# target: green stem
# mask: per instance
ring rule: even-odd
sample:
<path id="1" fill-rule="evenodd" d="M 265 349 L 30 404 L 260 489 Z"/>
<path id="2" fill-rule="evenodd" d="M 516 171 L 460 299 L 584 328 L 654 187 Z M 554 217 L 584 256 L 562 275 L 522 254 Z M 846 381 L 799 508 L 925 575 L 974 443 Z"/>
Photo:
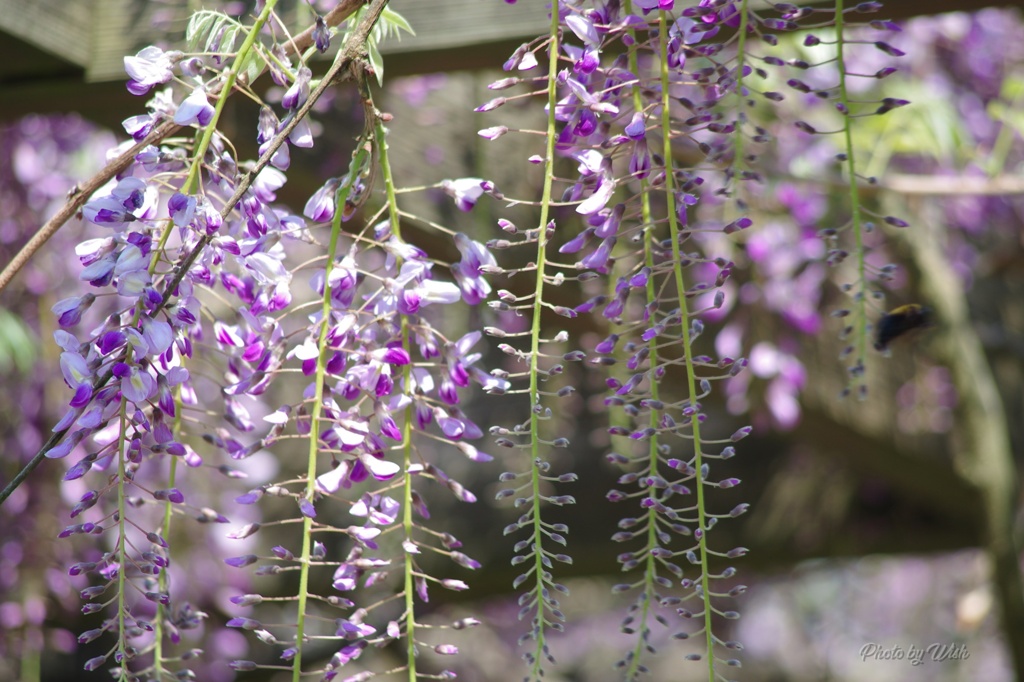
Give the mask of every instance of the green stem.
<path id="1" fill-rule="evenodd" d="M 127 400 L 122 396 L 119 414 L 119 431 L 117 491 L 117 511 L 118 538 L 115 550 L 119 566 L 117 574 L 117 608 L 118 636 L 117 649 L 121 660 L 119 679 L 124 682 L 130 679 L 128 649 L 125 626 L 125 616 L 128 606 L 125 592 L 126 574 L 129 565 L 126 547 L 126 517 L 125 492 L 127 475 L 125 462 L 129 445 L 126 433 L 127 427 Z"/>
<path id="2" fill-rule="evenodd" d="M 406 659 L 409 682 L 415 682 L 417 677 L 415 638 L 416 627 L 415 610 L 415 591 L 414 578 L 415 566 L 410 552 L 402 552 L 405 559 L 403 567 L 403 594 L 405 601 Z M 410 471 L 412 463 L 412 426 L 414 417 L 412 403 L 406 407 L 404 418 L 402 450 L 403 454 L 403 534 L 407 542 L 412 542 L 412 535 L 415 525 L 413 519 L 413 483 Z M 403 347 L 408 353 L 409 333 L 407 317 L 402 316 L 402 337 Z M 407 365 L 403 373 L 403 379 L 407 388 L 411 379 L 411 368 Z"/>
<path id="3" fill-rule="evenodd" d="M 367 161 L 369 151 L 364 141 L 360 141 L 355 149 L 347 178 L 339 187 L 336 194 L 336 208 L 332 223 L 324 276 L 324 291 L 321 304 L 321 318 L 317 345 L 320 352 L 316 365 L 314 395 L 310 418 L 310 430 L 307 457 L 306 488 L 303 496 L 311 503 L 315 495 L 320 423 L 323 407 L 323 395 L 327 361 L 330 354 L 326 341 L 331 317 L 331 294 L 330 275 L 335 262 L 341 230 L 341 219 L 344 207 L 360 171 Z M 297 610 L 296 653 L 292 663 L 293 682 L 299 682 L 301 674 L 302 645 L 305 631 L 305 615 L 308 598 L 309 575 L 311 558 L 313 519 L 303 516 L 302 543 Z"/>
<path id="4" fill-rule="evenodd" d="M 1006 165 L 1006 161 L 1012 149 L 1016 134 L 1015 127 L 1010 123 L 1012 112 L 1019 111 L 1024 100 L 1024 88 L 1016 85 L 1017 91 L 1011 103 L 999 118 L 999 132 L 990 152 L 984 164 L 988 177 L 993 178 L 1002 173 Z"/>
<path id="5" fill-rule="evenodd" d="M 217 124 L 228 99 L 233 91 L 240 67 L 245 64 L 263 26 L 269 18 L 278 0 L 266 0 L 264 8 L 247 34 L 245 39 L 240 47 L 218 96 L 213 117 L 209 123 L 204 127 L 192 159 L 188 174 L 181 190 L 183 194 L 190 195 L 197 189 L 204 158 L 217 128 Z M 166 228 L 161 235 L 158 245 L 154 249 L 149 271 L 151 275 L 155 272 L 161 255 L 172 231 L 169 219 Z"/>
<path id="6" fill-rule="evenodd" d="M 637 618 L 639 636 L 636 641 L 625 677 L 631 681 L 641 676 L 641 659 L 647 644 L 648 621 L 652 604 L 655 600 L 657 569 L 656 557 L 650 551 L 659 545 L 657 534 L 657 512 L 650 506 L 646 511 L 647 536 L 645 546 L 645 563 L 640 612 Z M 653 223 L 648 180 L 644 178 L 639 180 L 642 218 L 642 224 L 649 225 Z M 651 371 L 650 391 L 652 400 L 659 400 L 659 385 L 654 381 L 653 372 L 657 362 L 657 338 L 651 338 L 648 342 Z M 647 475 L 651 477 L 657 476 L 659 456 L 658 450 L 659 440 L 656 435 L 649 440 Z M 644 230 L 644 262 L 647 267 L 654 269 L 653 230 Z M 645 104 L 639 87 L 633 87 L 633 111 L 642 112 Z M 653 277 L 648 277 L 646 292 L 647 301 L 654 301 L 658 295 Z M 629 52 L 629 68 L 632 73 L 639 74 L 638 54 L 634 50 Z M 651 408 L 648 425 L 652 428 L 658 428 L 658 412 Z M 632 2 L 626 0 L 624 11 L 632 14 Z M 636 40 L 636 30 L 630 29 L 629 34 Z"/>
<path id="7" fill-rule="evenodd" d="M 860 380 L 859 394 L 862 398 L 866 389 L 863 378 L 868 343 L 867 326 L 866 263 L 860 198 L 856 170 L 852 137 L 852 120 L 848 114 L 843 114 L 843 133 L 846 155 L 852 225 L 855 237 L 855 252 L 857 259 L 857 275 L 859 290 L 854 298 L 855 314 L 855 366 L 851 378 Z M 839 78 L 839 98 L 844 107 L 848 107 L 849 101 L 846 82 L 847 72 L 845 64 L 844 19 L 844 7 L 843 0 L 836 0 L 835 7 L 837 63 Z"/>
<path id="8" fill-rule="evenodd" d="M 412 543 L 415 524 L 413 518 L 413 480 L 410 472 L 412 463 L 412 428 L 414 417 L 414 407 L 411 399 L 405 410 L 402 433 L 403 473 L 403 516 L 402 523 L 405 542 Z M 414 574 L 416 569 L 411 552 L 403 552 L 403 595 L 405 602 L 406 655 L 409 682 L 415 682 L 417 675 L 415 640 L 417 625 L 415 617 L 415 595 Z M 400 220 L 392 170 L 390 163 L 385 128 L 381 119 L 371 104 L 365 109 L 374 115 L 374 134 L 385 191 L 392 234 L 401 241 Z M 401 319 L 402 348 L 411 356 L 410 332 L 408 317 L 402 314 Z M 403 367 L 403 390 L 411 397 L 411 363 Z M 402 262 L 400 258 L 396 268 L 401 269 Z"/>
<path id="9" fill-rule="evenodd" d="M 41 629 L 36 626 L 28 626 L 22 630 L 20 678 L 23 682 L 40 682 L 41 678 L 41 663 L 42 653 L 39 648 L 28 646 L 28 640 L 32 637 L 43 637 L 44 634 Z"/>
<path id="10" fill-rule="evenodd" d="M 746 121 L 746 98 L 743 92 L 744 87 L 745 51 L 748 29 L 748 23 L 747 0 L 742 0 L 740 8 L 740 24 L 738 29 L 737 50 L 736 85 L 739 105 L 739 112 L 736 130 L 733 137 L 734 141 L 733 175 L 732 182 L 736 184 L 736 192 L 739 192 L 740 186 L 738 182 L 741 178 L 741 173 L 737 172 L 744 166 L 744 137 L 743 128 Z"/>
<path id="11" fill-rule="evenodd" d="M 163 677 L 163 651 L 164 623 L 167 618 L 167 607 L 158 601 L 156 621 L 154 625 L 154 655 L 153 662 L 155 679 L 159 682 Z M 180 437 L 182 433 L 182 419 L 181 386 L 175 388 L 174 399 L 176 409 L 172 432 Z M 170 537 L 173 506 L 170 501 L 165 501 L 164 506 L 164 512 L 161 527 L 161 534 L 164 539 Z M 167 488 L 174 488 L 176 484 L 176 475 L 178 463 L 178 457 L 170 457 L 170 469 Z M 169 594 L 168 573 L 166 569 L 160 571 L 158 579 L 159 591 L 163 594 Z"/>
<path id="12" fill-rule="evenodd" d="M 666 211 L 669 224 L 673 258 L 673 271 L 681 320 L 681 330 L 688 391 L 693 412 L 689 422 L 694 446 L 694 467 L 696 471 L 696 487 L 699 536 L 698 547 L 701 572 L 700 580 L 704 611 L 704 625 L 709 681 L 714 682 L 714 640 L 712 630 L 712 610 L 706 542 L 706 518 L 703 480 L 701 473 L 703 464 L 699 412 L 696 408 L 697 384 L 689 321 L 688 300 L 685 295 L 686 289 L 682 271 L 678 216 L 676 210 L 674 175 L 666 169 L 665 180 Z M 662 102 L 661 107 L 663 138 L 663 155 L 667 164 L 672 157 L 671 140 L 668 133 L 671 129 L 670 106 L 672 101 L 667 61 L 667 41 L 663 37 L 659 42 Z M 659 11 L 659 36 L 667 36 L 667 15 L 665 11 Z M 651 384 L 656 384 L 652 371 Z"/>
<path id="13" fill-rule="evenodd" d="M 552 12 L 549 44 L 548 115 L 544 164 L 544 182 L 538 231 L 535 290 L 532 313 L 530 365 L 529 370 L 530 380 L 529 391 L 532 512 L 532 541 L 534 557 L 534 574 L 537 605 L 536 625 L 534 630 L 535 648 L 531 674 L 534 681 L 543 678 L 542 663 L 545 659 L 545 593 L 543 555 L 543 524 L 541 518 L 541 493 L 540 484 L 542 473 L 538 465 L 540 457 L 539 416 L 535 408 L 540 405 L 539 380 L 539 366 L 541 323 L 543 311 L 544 275 L 547 261 L 548 223 L 553 184 L 554 146 L 557 134 L 555 116 L 557 93 L 555 74 L 558 70 L 559 36 L 559 21 L 558 12 Z"/>
<path id="14" fill-rule="evenodd" d="M 406 659 L 409 682 L 415 682 L 417 675 L 415 639 L 416 624 L 415 615 L 415 594 L 414 575 L 415 569 L 410 552 L 403 552 L 405 559 L 403 567 L 403 594 L 405 603 Z M 406 541 L 411 543 L 414 524 L 412 510 L 413 484 L 410 469 L 412 462 L 412 438 L 413 408 L 411 404 L 405 410 L 402 435 L 403 469 L 403 533 Z M 409 334 L 407 318 L 402 317 L 402 332 L 403 348 L 408 351 Z M 407 387 L 410 381 L 410 370 L 407 365 L 402 375 Z"/>

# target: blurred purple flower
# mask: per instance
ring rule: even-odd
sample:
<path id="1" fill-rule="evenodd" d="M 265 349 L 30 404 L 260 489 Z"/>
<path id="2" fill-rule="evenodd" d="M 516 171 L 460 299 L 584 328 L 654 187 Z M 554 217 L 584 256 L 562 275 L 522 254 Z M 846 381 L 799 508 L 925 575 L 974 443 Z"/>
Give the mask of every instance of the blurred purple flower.
<path id="1" fill-rule="evenodd" d="M 205 90 L 197 86 L 180 104 L 173 118 L 176 124 L 185 126 L 195 124 L 202 128 L 209 124 L 215 114 L 215 109 L 209 102 Z"/>
<path id="2" fill-rule="evenodd" d="M 484 193 L 489 184 L 488 182 L 479 178 L 461 178 L 454 180 L 444 180 L 441 185 L 443 190 L 454 199 L 457 207 L 464 212 L 472 210 L 478 200 Z"/>
<path id="3" fill-rule="evenodd" d="M 157 46 L 148 46 L 139 52 L 133 57 L 124 57 L 124 68 L 130 79 L 127 85 L 128 91 L 135 95 L 144 95 L 155 85 L 168 82 L 173 77 L 172 70 L 174 63 L 182 57 L 182 52 L 166 52 Z"/>

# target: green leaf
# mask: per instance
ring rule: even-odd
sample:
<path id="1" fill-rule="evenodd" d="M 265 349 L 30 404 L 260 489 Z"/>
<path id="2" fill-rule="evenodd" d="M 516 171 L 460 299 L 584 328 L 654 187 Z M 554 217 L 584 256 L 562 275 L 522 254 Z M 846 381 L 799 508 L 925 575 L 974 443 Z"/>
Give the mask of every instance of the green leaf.
<path id="1" fill-rule="evenodd" d="M 1006 76 L 1002 84 L 1000 96 L 1003 100 L 1012 102 L 1024 97 L 1024 77 L 1011 73 Z"/>
<path id="2" fill-rule="evenodd" d="M 382 56 L 380 54 L 375 41 L 368 41 L 367 45 L 368 51 L 368 56 L 369 60 L 377 79 L 379 87 L 383 85 L 383 71 L 384 69 Z"/>
<path id="3" fill-rule="evenodd" d="M 416 35 L 410 23 L 402 16 L 388 7 L 385 7 L 381 15 L 380 22 L 386 27 L 386 31 L 389 36 L 400 38 L 399 30 L 403 30 L 412 35 Z"/>
<path id="4" fill-rule="evenodd" d="M 192 15 L 186 30 L 186 40 L 190 50 L 209 52 L 232 52 L 238 39 L 239 35 L 243 35 L 249 29 L 235 19 L 222 13 L 208 10 L 201 10 Z"/>
<path id="5" fill-rule="evenodd" d="M 39 345 L 39 341 L 33 331 L 27 327 L 19 317 L 4 309 L 0 309 L 0 372 L 6 373 L 16 369 L 24 374 L 30 371 L 37 358 Z"/>
<path id="6" fill-rule="evenodd" d="M 208 42 L 208 50 L 215 51 L 226 53 L 234 51 L 236 42 L 243 29 L 239 26 L 230 26 L 225 29 L 219 41 L 217 41 L 217 33 L 213 34 Z"/>
<path id="7" fill-rule="evenodd" d="M 238 71 L 245 74 L 246 82 L 251 84 L 259 77 L 266 67 L 266 62 L 256 45 L 254 45 L 245 60 L 244 64 L 240 65 Z"/>
<path id="8" fill-rule="evenodd" d="M 185 35 L 187 44 L 191 49 L 195 49 L 204 36 L 210 32 L 211 26 L 217 22 L 219 17 L 224 17 L 221 13 L 208 10 L 202 10 L 194 13 L 190 18 L 187 26 Z"/>
<path id="9" fill-rule="evenodd" d="M 1007 75 L 1001 87 L 1000 99 L 992 100 L 986 108 L 991 117 L 1010 127 L 1019 134 L 1024 130 L 1024 114 L 1020 109 L 1021 102 L 1024 98 L 1024 78 L 1014 75 Z"/>

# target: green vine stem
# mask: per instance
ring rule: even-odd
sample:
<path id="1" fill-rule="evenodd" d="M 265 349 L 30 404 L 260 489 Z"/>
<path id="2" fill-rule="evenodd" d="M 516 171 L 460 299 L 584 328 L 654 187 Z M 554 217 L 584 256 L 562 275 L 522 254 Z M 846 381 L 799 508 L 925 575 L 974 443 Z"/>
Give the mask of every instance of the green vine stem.
<path id="1" fill-rule="evenodd" d="M 694 410 L 690 418 L 690 429 L 692 434 L 697 502 L 698 554 L 700 565 L 700 596 L 703 601 L 705 645 L 709 682 L 715 682 L 714 656 L 714 637 L 712 631 L 712 619 L 713 611 L 709 581 L 707 541 L 707 520 L 704 493 L 702 442 L 700 432 L 699 410 Z M 689 319 L 689 306 L 683 274 L 679 224 L 676 208 L 674 173 L 665 172 L 665 190 L 666 212 L 669 223 L 672 248 L 672 265 L 681 320 L 682 345 L 688 392 L 691 405 L 695 406 L 698 393 Z M 671 138 L 667 131 L 671 130 L 670 106 L 672 101 L 667 54 L 667 41 L 663 39 L 659 41 L 659 54 L 662 100 L 661 104 L 662 128 L 663 156 L 668 164 L 672 157 Z M 666 37 L 668 28 L 668 19 L 666 11 L 659 11 L 659 34 Z"/>
<path id="2" fill-rule="evenodd" d="M 743 178 L 742 165 L 745 161 L 744 132 L 744 126 L 747 122 L 746 107 L 747 96 L 745 92 L 746 44 L 748 36 L 749 17 L 748 13 L 747 0 L 742 0 L 739 9 L 740 20 L 737 37 L 736 89 L 739 100 L 739 108 L 738 119 L 734 136 L 734 153 L 732 167 L 733 176 L 730 180 L 735 183 Z M 739 193 L 740 185 L 737 183 L 735 193 Z"/>
<path id="3" fill-rule="evenodd" d="M 848 113 L 843 113 L 843 135 L 846 167 L 848 177 L 851 220 L 855 241 L 855 250 L 857 274 L 857 283 L 854 295 L 854 358 L 849 377 L 850 381 L 858 384 L 858 397 L 862 399 L 867 396 L 864 377 L 868 347 L 867 293 L 866 258 L 860 194 L 852 136 L 852 120 Z M 845 112 L 849 111 L 849 100 L 847 86 L 847 72 L 845 60 L 844 13 L 844 0 L 835 0 L 835 21 L 839 100 Z"/>
<path id="4" fill-rule="evenodd" d="M 394 180 L 389 156 L 383 117 L 371 103 L 368 92 L 364 92 L 366 115 L 373 117 L 373 131 L 385 192 L 388 213 L 392 234 L 401 241 L 400 218 Z M 402 452 L 403 477 L 402 524 L 404 539 L 403 545 L 413 543 L 413 532 L 415 525 L 413 518 L 413 477 L 411 472 L 413 451 L 412 444 L 414 412 L 413 403 L 411 399 L 404 412 L 404 422 L 402 428 L 402 443 L 398 446 Z M 404 614 L 406 641 L 406 664 L 409 682 L 415 682 L 417 675 L 416 641 L 415 580 L 416 567 L 411 553 L 403 551 L 403 582 Z M 412 357 L 408 316 L 401 315 L 402 348 Z M 403 366 L 402 376 L 404 389 L 408 395 L 412 390 L 411 363 Z M 400 271 L 402 263 L 400 257 L 396 266 Z"/>
<path id="5" fill-rule="evenodd" d="M 120 568 L 117 572 L 117 624 L 118 628 L 117 653 L 121 663 L 118 672 L 120 681 L 125 682 L 130 679 L 129 666 L 130 659 L 126 634 L 125 617 L 128 608 L 126 596 L 126 571 L 130 563 L 126 546 L 126 492 L 127 472 L 125 463 L 128 456 L 129 439 L 127 437 L 127 401 L 123 396 L 120 402 L 119 417 L 118 463 L 117 480 L 117 515 L 118 537 L 115 551 Z"/>
<path id="6" fill-rule="evenodd" d="M 164 661 L 164 624 L 167 619 L 168 609 L 163 603 L 157 603 L 157 612 L 154 627 L 155 631 L 153 657 L 154 672 L 156 680 L 162 680 L 164 673 L 163 665 Z M 165 538 L 170 536 L 173 511 L 173 504 L 165 500 L 161 525 L 161 535 Z M 174 393 L 174 401 L 176 412 L 172 429 L 174 433 L 180 434 L 182 430 L 181 407 L 181 394 L 180 387 L 176 387 Z M 169 466 L 168 487 L 172 489 L 176 485 L 178 462 L 178 458 L 171 457 Z M 169 582 L 167 572 L 162 570 L 158 580 L 159 592 L 169 594 Z"/>
<path id="7" fill-rule="evenodd" d="M 331 226 L 331 232 L 325 265 L 324 288 L 320 311 L 321 317 L 317 346 L 319 350 L 316 366 L 314 395 L 310 412 L 310 428 L 307 458 L 306 487 L 303 495 L 307 501 L 312 502 L 316 491 L 316 473 L 320 445 L 319 441 L 320 421 L 323 410 L 323 396 L 327 362 L 331 354 L 326 342 L 331 314 L 331 291 L 330 276 L 337 256 L 343 210 L 361 172 L 368 162 L 371 154 L 371 141 L 364 136 L 354 151 L 348 174 L 338 188 L 335 199 L 337 208 Z M 297 608 L 296 652 L 292 664 L 292 682 L 298 682 L 301 675 L 301 665 L 311 560 L 313 519 L 308 516 L 302 516 L 302 547 L 301 551 Z"/>
<path id="8" fill-rule="evenodd" d="M 232 93 L 241 65 L 245 63 L 255 44 L 261 30 L 276 6 L 278 0 L 268 0 L 264 9 L 254 22 L 240 48 L 219 93 L 213 117 L 209 123 L 202 131 L 186 180 L 181 189 L 184 194 L 192 194 L 197 189 L 204 158 L 215 133 L 220 116 L 229 97 Z M 167 606 L 158 602 L 154 630 L 153 664 L 155 679 L 160 680 L 164 675 L 164 626 L 167 621 Z M 154 249 L 149 268 L 150 275 L 154 274 L 173 227 L 172 221 L 168 219 L 158 244 Z M 175 415 L 172 429 L 175 434 L 182 435 L 182 411 L 180 385 L 174 392 Z M 163 538 L 170 537 L 173 503 L 165 500 L 161 531 Z M 178 459 L 171 457 L 167 486 L 172 489 L 176 485 Z M 161 571 L 158 582 L 160 593 L 168 593 L 168 579 L 166 571 Z M 142 311 L 138 309 L 136 313 L 136 323 Z"/>
<path id="9" fill-rule="evenodd" d="M 532 501 L 532 533 L 531 540 L 534 564 L 532 568 L 536 603 L 536 619 L 533 625 L 534 650 L 531 671 L 532 679 L 537 680 L 543 677 L 542 663 L 548 656 L 545 634 L 547 622 L 546 610 L 549 591 L 545 579 L 543 538 L 545 534 L 541 513 L 541 482 L 543 475 L 540 456 L 540 413 L 539 366 L 545 273 L 549 235 L 548 226 L 554 176 L 554 149 L 557 136 L 555 114 L 558 94 L 554 74 L 558 72 L 559 36 L 560 38 L 558 12 L 552 12 L 548 49 L 549 61 L 548 67 L 550 76 L 547 80 L 548 114 L 544 168 L 544 185 L 541 200 L 541 211 L 538 228 L 536 265 L 537 269 L 533 301 L 529 374 L 531 483 Z"/>
<path id="10" fill-rule="evenodd" d="M 217 128 L 217 124 L 228 100 L 232 94 L 240 71 L 247 61 L 262 28 L 273 12 L 278 0 L 267 0 L 263 9 L 248 32 L 233 61 L 218 95 L 212 118 L 202 130 L 198 144 L 195 150 L 186 180 L 181 189 L 182 194 L 190 195 L 197 189 L 205 156 Z M 172 231 L 168 220 L 168 229 L 165 229 L 154 251 L 149 271 L 153 274 Z"/>
<path id="11" fill-rule="evenodd" d="M 637 638 L 625 674 L 625 679 L 632 680 L 640 676 L 642 667 L 641 660 L 647 644 L 646 637 L 652 602 L 656 601 L 656 588 L 657 562 L 652 550 L 658 546 L 657 530 L 658 518 L 653 506 L 646 509 L 646 523 L 647 531 L 642 592 L 640 613 L 637 618 L 640 634 Z M 658 477 L 659 447 L 660 442 L 656 432 L 658 425 L 658 411 L 650 410 L 648 427 L 655 433 L 649 440 L 647 470 L 647 477 Z M 639 180 L 642 224 L 647 225 L 654 223 L 649 192 L 649 182 L 645 176 Z M 644 265 L 654 270 L 654 235 L 652 230 L 644 230 Z M 644 102 L 639 88 L 634 87 L 632 94 L 634 111 L 644 111 Z M 650 277 L 646 286 L 646 300 L 653 301 L 658 295 L 655 279 Z M 658 338 L 652 337 L 647 343 L 653 369 L 657 356 Z M 629 68 L 632 73 L 639 73 L 639 63 L 636 51 L 629 51 Z M 652 401 L 660 401 L 660 388 L 651 376 L 650 389 Z M 633 9 L 630 0 L 626 0 L 625 11 L 632 14 Z M 636 31 L 630 28 L 629 34 L 636 42 Z"/>

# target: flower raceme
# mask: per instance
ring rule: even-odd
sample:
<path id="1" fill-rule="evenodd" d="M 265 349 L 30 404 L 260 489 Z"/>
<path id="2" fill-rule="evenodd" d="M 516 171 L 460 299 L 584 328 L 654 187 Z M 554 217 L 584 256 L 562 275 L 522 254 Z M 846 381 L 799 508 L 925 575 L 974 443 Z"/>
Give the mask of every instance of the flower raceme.
<path id="1" fill-rule="evenodd" d="M 288 144 L 304 149 L 314 143 L 307 120 L 296 122 L 280 144 L 279 137 L 311 97 L 311 70 L 300 65 L 282 101 L 283 117 L 265 107 L 256 130 L 261 152 L 272 163 L 249 178 L 215 125 L 214 93 L 220 93 L 231 62 L 208 55 L 199 67 L 179 54 L 148 48 L 126 62 L 133 93 L 144 94 L 172 79 L 176 66 L 191 85 L 181 97 L 176 88 L 156 91 L 147 116 L 131 117 L 124 128 L 138 140 L 166 119 L 195 129 L 202 152 L 171 144 L 143 149 L 130 169 L 84 205 L 83 217 L 108 234 L 85 243 L 77 250 L 90 293 L 62 301 L 53 308 L 63 327 L 74 329 L 91 313 L 103 312 L 86 333 L 60 332 L 63 375 L 74 393 L 58 429 L 69 434 L 46 454 L 74 459 L 66 478 L 77 481 L 94 468 L 112 473 L 116 484 L 82 501 L 74 516 L 116 507 L 129 493 L 135 501 L 132 512 L 78 525 L 64 535 L 111 534 L 120 550 L 73 574 L 117 582 L 121 566 L 145 564 L 154 570 L 124 575 L 130 582 L 162 584 L 157 642 L 192 622 L 168 618 L 186 607 L 185 594 L 168 591 L 170 516 L 160 520 L 164 507 L 191 508 L 213 490 L 190 478 L 189 469 L 218 471 L 233 479 L 238 470 L 217 460 L 239 461 L 274 448 L 292 432 L 314 438 L 325 460 L 313 500 L 288 489 L 289 484 L 263 486 L 237 500 L 248 508 L 267 492 L 296 498 L 300 518 L 322 518 L 317 508 L 350 489 L 413 474 L 394 461 L 390 443 L 407 441 L 406 427 L 450 441 L 471 460 L 487 461 L 490 457 L 466 442 L 483 432 L 457 405 L 471 378 L 496 392 L 508 383 L 474 366 L 481 356 L 470 352 L 480 333 L 449 342 L 433 325 L 433 306 L 481 302 L 491 290 L 482 277 L 494 260 L 480 243 L 461 236 L 456 243 L 463 256 L 450 281 L 434 277 L 432 261 L 384 227 L 367 224 L 362 237 L 348 241 L 346 254 L 314 270 L 306 290 L 295 282 L 295 270 L 317 225 L 335 221 L 335 199 L 344 182 L 331 179 L 306 205 L 312 225 L 273 202 L 286 177 Z M 379 550 L 374 537 L 397 522 L 401 508 L 411 504 L 427 518 L 421 497 L 398 500 L 375 493 L 363 499 L 367 526 L 346 531 L 359 550 L 345 566 L 387 565 L 391 561 L 359 559 L 359 552 Z M 270 411 L 263 427 L 254 416 L 290 367 L 309 377 L 323 377 L 328 389 L 314 411 L 312 385 Z M 486 182 L 456 180 L 452 189 L 461 208 L 468 211 L 486 189 Z M 327 300 L 325 311 L 305 318 L 306 334 L 295 331 L 296 304 L 313 296 Z M 126 624 L 142 623 L 144 607 L 125 593 L 115 606 Z M 121 631 L 117 657 L 145 675 L 154 668 L 130 662 L 143 653 L 126 644 L 133 632 Z M 441 482 L 467 502 L 474 497 L 434 464 L 418 472 Z M 203 505 L 194 507 L 201 522 L 227 523 L 228 516 Z M 370 638 L 376 628 L 357 626 L 336 631 L 341 639 Z M 232 535 L 251 538 L 260 524 L 252 522 Z M 462 565 L 479 566 L 462 553 L 454 554 Z M 193 446 L 200 435 L 207 445 L 201 455 Z M 231 559 L 224 567 L 240 567 L 251 562 Z M 286 551 L 274 554 L 285 563 L 295 556 Z M 417 593 L 426 596 L 426 584 L 417 580 Z M 103 591 L 82 592 L 91 601 Z M 313 560 L 327 560 L 315 547 Z M 245 629 L 257 621 L 236 621 Z"/>
<path id="2" fill-rule="evenodd" d="M 150 95 L 147 114 L 127 118 L 124 131 L 137 142 L 168 122 L 187 127 L 192 139 L 164 139 L 139 151 L 133 164 L 83 206 L 96 235 L 76 248 L 85 290 L 54 305 L 62 375 L 72 392 L 48 457 L 69 459 L 68 484 L 102 479 L 95 490 L 83 489 L 62 537 L 105 540 L 101 555 L 73 566 L 89 611 L 114 610 L 102 631 L 85 631 L 82 641 L 115 634 L 114 661 L 142 677 L 166 677 L 172 645 L 203 622 L 189 583 L 174 575 L 194 554 L 168 540 L 228 522 L 236 549 L 213 569 L 213 584 L 237 586 L 239 615 L 226 623 L 273 647 L 297 675 L 315 670 L 327 679 L 393 641 L 407 643 L 412 677 L 422 642 L 417 617 L 433 586 L 462 591 L 465 581 L 428 574 L 421 557 L 438 553 L 466 570 L 481 568 L 452 535 L 428 527 L 432 512 L 419 486 L 437 483 L 465 503 L 476 495 L 445 471 L 450 452 L 482 464 L 493 456 L 473 443 L 488 430 L 499 447 L 528 455 L 501 478 L 521 515 L 505 533 L 523 533 L 513 563 L 523 571 L 514 580 L 533 650 L 526 655 L 535 679 L 552 659 L 546 633 L 565 627 L 554 563 L 568 564 L 566 524 L 548 522 L 549 509 L 574 502 L 562 488 L 580 476 L 561 465 L 592 469 L 566 435 L 582 399 L 607 408 L 606 460 L 624 469 L 608 501 L 630 506 L 612 540 L 629 545 L 618 561 L 635 580 L 614 588 L 635 600 L 621 628 L 635 639 L 619 664 L 628 679 L 641 674 L 654 647 L 653 623 L 690 623 L 708 644 L 690 656 L 714 660 L 736 643 L 718 637 L 711 613 L 724 613 L 716 583 L 735 572 L 714 573 L 710 561 L 742 556 L 744 548 L 715 548 L 717 521 L 746 511 L 714 514 L 715 493 L 740 483 L 724 470 L 749 426 L 717 441 L 707 439 L 708 400 L 718 381 L 735 379 L 747 365 L 741 343 L 717 344 L 714 358 L 697 343 L 735 304 L 733 236 L 754 226 L 739 195 L 757 178 L 743 145 L 760 134 L 744 103 L 752 94 L 750 56 L 717 37 L 737 31 L 766 51 L 799 15 L 763 21 L 738 2 L 710 2 L 680 9 L 670 0 L 627 3 L 558 2 L 550 36 L 518 48 L 505 67 L 524 75 L 491 84 L 504 90 L 527 81 L 548 50 L 550 88 L 539 91 L 548 126 L 544 146 L 527 160 L 546 174 L 537 229 L 522 230 L 503 218 L 501 239 L 407 224 L 393 192 L 383 122 L 363 81 L 355 76 L 367 118 L 349 169 L 313 188 L 300 216 L 277 201 L 293 158 L 317 142 L 308 112 L 325 88 L 296 51 L 256 41 L 275 4 L 268 0 L 253 27 L 208 11 L 193 19 L 194 56 L 148 47 L 125 61 L 131 93 Z M 253 127 L 260 160 L 244 161 L 217 125 L 223 99 L 241 89 L 262 105 Z M 489 180 L 469 176 L 436 183 L 462 213 L 502 195 Z M 491 396 L 526 395 L 523 416 L 483 426 L 470 398 L 475 384 Z M 754 360 L 756 376 L 776 377 L 785 403 L 776 420 L 793 424 L 803 367 L 789 354 L 784 372 L 767 371 Z M 264 103 L 249 85 L 265 65 L 284 92 L 277 104 Z M 297 572 L 299 594 L 258 593 L 259 578 Z M 505 368 L 486 371 L 483 334 L 502 337 Z M 307 46 L 324 52 L 337 34 L 319 17 Z M 280 627 L 260 620 L 285 600 L 296 608 Z M 498 124 L 479 133 L 499 145 L 518 132 Z M 455 263 L 435 258 L 436 239 L 454 240 Z M 252 477 L 248 492 L 224 496 L 221 484 Z M 748 238 L 749 259 L 769 267 L 758 239 Z M 320 663 L 303 657 L 312 642 L 332 648 Z M 472 331 L 466 311 L 487 301 L 474 314 L 495 323 Z M 793 264 L 814 288 L 824 276 L 801 262 Z M 766 294 L 768 308 L 796 316 L 796 307 Z M 223 532 L 195 543 L 222 553 Z M 520 277 L 493 295 L 494 277 L 521 273 Z M 520 97 L 507 96 L 477 107 L 486 113 Z M 503 262 L 505 249 L 529 252 L 521 262 Z M 435 654 L 455 654 L 454 644 L 431 645 Z M 255 661 L 235 660 L 234 670 L 257 669 Z M 725 394 L 731 400 L 747 385 L 737 380 Z M 294 455 L 297 442 L 309 446 L 306 462 Z M 184 654 L 173 673 L 189 674 Z"/>

